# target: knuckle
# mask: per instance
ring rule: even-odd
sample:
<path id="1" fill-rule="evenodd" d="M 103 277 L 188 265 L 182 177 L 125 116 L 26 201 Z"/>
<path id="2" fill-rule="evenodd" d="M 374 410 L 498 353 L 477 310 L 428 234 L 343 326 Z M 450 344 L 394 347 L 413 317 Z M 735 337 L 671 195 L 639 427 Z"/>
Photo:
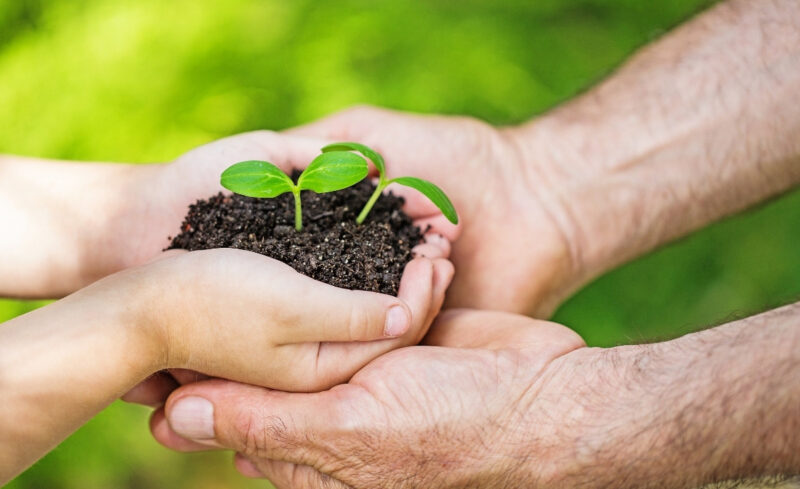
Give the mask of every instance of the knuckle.
<path id="1" fill-rule="evenodd" d="M 368 309 L 358 304 L 351 304 L 349 309 L 347 329 L 348 327 L 348 339 L 351 341 L 356 341 L 360 339 L 369 339 L 367 338 L 362 338 L 367 334 L 370 321 L 370 315 Z"/>
<path id="2" fill-rule="evenodd" d="M 265 158 L 270 159 L 276 159 L 275 156 L 285 153 L 286 142 L 284 137 L 276 131 L 268 130 L 256 130 L 241 134 L 241 143 L 244 149 L 254 154 L 261 155 Z"/>
<path id="3" fill-rule="evenodd" d="M 256 130 L 241 134 L 241 142 L 251 147 L 256 150 L 263 151 L 268 150 L 272 144 L 279 143 L 282 139 L 279 134 L 274 131 L 268 130 Z"/>
<path id="4" fill-rule="evenodd" d="M 261 458 L 268 458 L 269 454 L 276 449 L 286 449 L 292 447 L 290 429 L 286 422 L 280 417 L 275 415 L 269 416 L 261 416 L 251 412 L 243 412 L 236 421 L 236 430 L 240 437 L 239 446 L 235 448 L 246 456 Z"/>
<path id="5" fill-rule="evenodd" d="M 328 475 L 323 473 L 318 473 L 316 479 L 316 483 L 313 487 L 318 487 L 324 489 L 341 489 L 347 486 L 344 486 L 338 481 Z"/>

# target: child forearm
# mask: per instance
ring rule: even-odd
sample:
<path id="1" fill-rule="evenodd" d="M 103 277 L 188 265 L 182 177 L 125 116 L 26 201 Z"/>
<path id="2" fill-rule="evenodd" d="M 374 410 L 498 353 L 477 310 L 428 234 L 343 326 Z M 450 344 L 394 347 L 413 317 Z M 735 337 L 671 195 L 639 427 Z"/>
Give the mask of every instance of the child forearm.
<path id="1" fill-rule="evenodd" d="M 132 165 L 48 161 L 30 158 L 0 156 L 0 222 L 4 226 L 0 240 L 0 297 L 49 298 L 63 296 L 119 269 L 113 262 L 119 259 L 115 244 L 109 239 L 119 227 L 115 225 L 126 199 L 126 190 L 135 180 L 134 175 L 142 172 Z"/>
<path id="2" fill-rule="evenodd" d="M 79 293 L 43 308 L 0 325 L 0 390 L 3 400 L 0 404 L 0 485 L 22 470 L 150 373 L 158 369 L 162 354 L 161 346 L 137 318 L 136 293 L 127 286 L 95 288 L 87 293 Z"/>

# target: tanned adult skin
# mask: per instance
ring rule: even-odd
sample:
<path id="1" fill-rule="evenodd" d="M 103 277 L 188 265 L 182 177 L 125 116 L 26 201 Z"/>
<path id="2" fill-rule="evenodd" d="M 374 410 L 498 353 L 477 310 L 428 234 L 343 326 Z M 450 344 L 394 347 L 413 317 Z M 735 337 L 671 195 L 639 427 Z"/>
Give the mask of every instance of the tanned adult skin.
<path id="1" fill-rule="evenodd" d="M 687 488 L 728 479 L 800 473 L 800 306 L 794 305 L 663 343 L 602 349 L 588 348 L 567 328 L 508 313 L 467 310 L 446 313 L 433 328 L 425 346 L 401 349 L 375 360 L 345 384 L 319 394 L 288 394 L 222 381 L 201 382 L 178 389 L 153 419 L 153 433 L 165 445 L 182 450 L 208 449 L 213 442 L 238 452 L 237 465 L 244 474 L 269 478 L 280 488 L 552 487 Z M 800 179 L 800 4 L 795 0 L 731 1 L 719 4 L 640 51 L 606 81 L 576 99 L 519 127 L 498 129 L 469 118 L 418 116 L 371 108 L 348 110 L 291 132 L 307 136 L 356 140 L 377 148 L 392 167 L 442 184 L 466 223 L 452 253 L 457 272 L 449 304 L 546 316 L 570 293 L 599 274 L 671 240 L 795 187 Z M 189 421 L 186 400 L 211 406 L 213 429 L 200 432 Z M 475 181 L 481 181 L 484 198 L 470 206 Z"/>

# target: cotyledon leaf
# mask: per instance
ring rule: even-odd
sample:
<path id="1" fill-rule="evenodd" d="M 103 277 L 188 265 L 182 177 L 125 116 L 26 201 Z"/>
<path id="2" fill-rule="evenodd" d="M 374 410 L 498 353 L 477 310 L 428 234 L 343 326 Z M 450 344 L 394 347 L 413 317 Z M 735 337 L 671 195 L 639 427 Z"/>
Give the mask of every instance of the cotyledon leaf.
<path id="1" fill-rule="evenodd" d="M 311 190 L 318 193 L 337 191 L 351 186 L 365 178 L 369 172 L 366 160 L 359 155 L 346 151 L 333 151 L 321 154 L 313 160 L 299 178 L 298 187 L 302 190 Z"/>
<path id="2" fill-rule="evenodd" d="M 294 187 L 292 180 L 281 170 L 273 164 L 265 161 L 251 160 L 237 163 L 229 167 L 222 173 L 220 182 L 222 186 L 238 194 L 250 197 L 265 198 L 272 198 L 291 191 Z"/>
<path id="3" fill-rule="evenodd" d="M 413 188 L 421 192 L 437 206 L 445 217 L 454 224 L 458 224 L 458 217 L 455 209 L 451 201 L 439 187 L 428 181 L 414 177 L 400 177 L 390 180 L 390 183 L 396 183 Z"/>
<path id="4" fill-rule="evenodd" d="M 385 177 L 385 163 L 382 156 L 379 153 L 365 145 L 355 142 L 338 142 L 326 146 L 322 148 L 322 152 L 325 153 L 333 151 L 356 151 L 370 159 L 378 170 L 382 177 Z"/>

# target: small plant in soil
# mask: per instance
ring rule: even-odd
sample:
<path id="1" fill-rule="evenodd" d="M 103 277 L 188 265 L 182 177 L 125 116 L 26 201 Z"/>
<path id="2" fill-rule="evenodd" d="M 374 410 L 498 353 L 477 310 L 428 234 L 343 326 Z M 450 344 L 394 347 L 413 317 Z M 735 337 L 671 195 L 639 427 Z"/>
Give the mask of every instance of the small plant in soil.
<path id="1" fill-rule="evenodd" d="M 414 187 L 430 198 L 452 222 L 458 221 L 448 197 L 432 183 L 410 177 L 388 180 L 385 176 L 385 164 L 378 153 L 358 143 L 339 143 L 327 147 L 302 173 L 296 170 L 288 176 L 274 165 L 263 161 L 248 161 L 235 164 L 223 172 L 221 182 L 224 187 L 234 191 L 234 195 L 217 194 L 190 205 L 179 234 L 172 239 L 169 248 L 196 250 L 215 248 L 237 248 L 259 253 L 286 263 L 299 272 L 334 286 L 396 295 L 404 267 L 413 258 L 411 249 L 424 239 L 423 233 L 403 210 L 404 199 L 383 190 L 392 182 Z M 368 166 L 365 158 L 351 151 L 356 151 L 373 161 L 379 173 L 377 185 L 367 178 Z"/>
<path id="2" fill-rule="evenodd" d="M 344 151 L 335 151 L 321 154 L 312 161 L 295 184 L 289 176 L 272 163 L 254 160 L 236 163 L 223 172 L 221 178 L 221 186 L 241 195 L 257 198 L 273 198 L 288 192 L 293 193 L 295 205 L 295 229 L 299 232 L 302 228 L 302 207 L 300 195 L 302 190 L 309 190 L 319 193 L 334 192 L 351 186 L 368 176 L 368 167 L 364 159 L 352 153 Z"/>
<path id="3" fill-rule="evenodd" d="M 387 179 L 386 174 L 385 162 L 380 154 L 367 146 L 356 142 L 342 142 L 330 144 L 322 148 L 323 154 L 333 154 L 348 150 L 357 151 L 371 160 L 379 173 L 379 180 L 374 192 L 356 219 L 358 224 L 362 224 L 377 200 L 388 185 L 395 183 L 413 188 L 422 193 L 435 204 L 449 221 L 454 224 L 458 224 L 458 217 L 455 209 L 450 200 L 440 188 L 428 181 L 414 177 L 397 177 L 393 179 Z"/>

